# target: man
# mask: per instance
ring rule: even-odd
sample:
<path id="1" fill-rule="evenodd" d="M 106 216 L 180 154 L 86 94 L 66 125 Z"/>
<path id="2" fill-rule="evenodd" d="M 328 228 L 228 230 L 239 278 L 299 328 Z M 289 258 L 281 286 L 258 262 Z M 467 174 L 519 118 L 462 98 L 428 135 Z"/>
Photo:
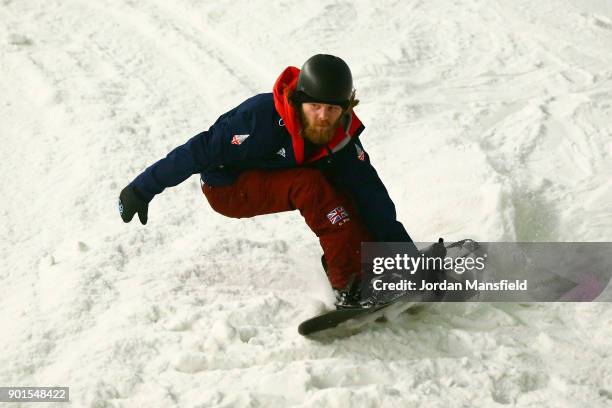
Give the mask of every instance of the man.
<path id="1" fill-rule="evenodd" d="M 395 207 L 359 139 L 364 127 L 352 109 L 359 103 L 355 98 L 351 71 L 343 59 L 330 55 L 318 54 L 307 60 L 301 70 L 295 67 L 287 67 L 277 79 L 272 92 L 253 96 L 223 115 L 207 130 L 197 135 L 148 168 L 120 192 L 119 206 L 121 218 L 128 223 L 137 212 L 142 225 L 147 223 L 149 202 L 166 188 L 181 183 L 193 174 L 200 173 L 202 190 L 214 210 L 229 217 L 240 218 L 298 209 L 308 226 L 318 237 L 324 253 L 323 260 L 331 284 L 338 296 L 337 307 L 353 307 L 360 298 L 355 289 L 360 278 L 360 245 L 362 241 L 412 242 L 411 238 L 396 217 Z"/>

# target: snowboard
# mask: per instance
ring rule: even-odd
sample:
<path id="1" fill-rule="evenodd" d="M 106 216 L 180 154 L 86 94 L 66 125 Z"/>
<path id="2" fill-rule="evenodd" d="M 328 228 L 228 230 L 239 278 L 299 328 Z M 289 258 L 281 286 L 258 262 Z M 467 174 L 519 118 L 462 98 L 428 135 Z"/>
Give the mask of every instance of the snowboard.
<path id="1" fill-rule="evenodd" d="M 375 304 L 369 307 L 360 308 L 338 309 L 327 312 L 304 321 L 298 327 L 299 334 L 306 336 L 326 330 L 334 328 L 345 322 L 363 320 L 372 320 L 371 317 L 382 317 L 387 310 L 399 307 L 401 303 L 405 303 L 405 310 L 409 309 L 412 305 L 427 301 L 432 301 L 435 297 L 440 295 L 434 293 L 422 294 L 420 299 L 416 297 L 414 292 L 409 291 L 399 294 L 391 300 L 382 304 Z M 446 257 L 467 257 L 476 252 L 479 248 L 478 242 L 469 239 L 465 239 L 449 244 L 444 244 L 446 251 Z M 445 271 L 446 278 L 453 278 L 453 271 Z M 427 295 L 427 299 L 421 297 Z M 459 299 L 452 299 L 458 302 Z"/>

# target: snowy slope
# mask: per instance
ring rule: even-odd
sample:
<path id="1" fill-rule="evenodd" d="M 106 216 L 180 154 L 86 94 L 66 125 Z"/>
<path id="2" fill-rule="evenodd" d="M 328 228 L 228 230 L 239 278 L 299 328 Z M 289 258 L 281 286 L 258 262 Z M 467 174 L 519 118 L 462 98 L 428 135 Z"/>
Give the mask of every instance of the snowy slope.
<path id="1" fill-rule="evenodd" d="M 316 0 L 309 2 L 216 2 L 144 0 L 63 1 L 3 0 L 0 4 L 0 170 L 2 176 L 0 214 L 0 385 L 70 385 L 72 407 L 309 407 L 612 406 L 612 308 L 607 304 L 445 304 L 336 340 L 315 343 L 296 334 L 297 323 L 330 305 L 331 296 L 319 264 L 319 245 L 296 212 L 237 221 L 213 213 L 200 192 L 197 176 L 155 198 L 150 207 L 148 225 L 122 223 L 115 208 L 119 190 L 148 165 L 208 126 L 222 113 L 255 93 L 268 92 L 280 71 L 322 51 L 342 56 L 352 67 L 361 104 L 356 110 L 367 126 L 363 141 L 396 203 L 399 216 L 415 240 L 474 238 L 483 241 L 607 241 L 612 231 L 612 3 L 606 0 L 345 2 Z"/>

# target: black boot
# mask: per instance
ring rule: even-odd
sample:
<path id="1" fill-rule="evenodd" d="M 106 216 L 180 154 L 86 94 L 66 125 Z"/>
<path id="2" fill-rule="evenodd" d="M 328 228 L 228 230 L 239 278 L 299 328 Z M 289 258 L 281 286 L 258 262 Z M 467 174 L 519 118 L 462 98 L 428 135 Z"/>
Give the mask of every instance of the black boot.
<path id="1" fill-rule="evenodd" d="M 360 302 L 361 300 L 359 282 L 355 278 L 355 276 L 353 276 L 345 288 L 341 289 L 333 289 L 336 296 L 336 301 L 335 303 L 336 309 L 346 309 L 359 308 L 363 307 Z"/>

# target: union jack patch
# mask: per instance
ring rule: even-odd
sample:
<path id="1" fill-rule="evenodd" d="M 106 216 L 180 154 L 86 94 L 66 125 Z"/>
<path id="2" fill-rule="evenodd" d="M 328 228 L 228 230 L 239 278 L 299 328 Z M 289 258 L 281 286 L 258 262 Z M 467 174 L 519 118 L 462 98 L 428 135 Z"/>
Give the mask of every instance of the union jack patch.
<path id="1" fill-rule="evenodd" d="M 240 145 L 244 140 L 250 136 L 249 134 L 245 134 L 241 135 L 234 135 L 232 139 L 231 140 L 231 144 L 238 145 Z"/>
<path id="2" fill-rule="evenodd" d="M 341 206 L 339 206 L 330 211 L 327 215 L 327 217 L 332 224 L 334 225 L 338 223 L 342 224 L 347 221 L 350 220 L 348 212 Z"/>
<path id="3" fill-rule="evenodd" d="M 365 161 L 365 153 L 363 149 L 361 149 L 359 145 L 355 144 L 356 149 L 357 153 L 357 158 L 361 161 Z"/>

